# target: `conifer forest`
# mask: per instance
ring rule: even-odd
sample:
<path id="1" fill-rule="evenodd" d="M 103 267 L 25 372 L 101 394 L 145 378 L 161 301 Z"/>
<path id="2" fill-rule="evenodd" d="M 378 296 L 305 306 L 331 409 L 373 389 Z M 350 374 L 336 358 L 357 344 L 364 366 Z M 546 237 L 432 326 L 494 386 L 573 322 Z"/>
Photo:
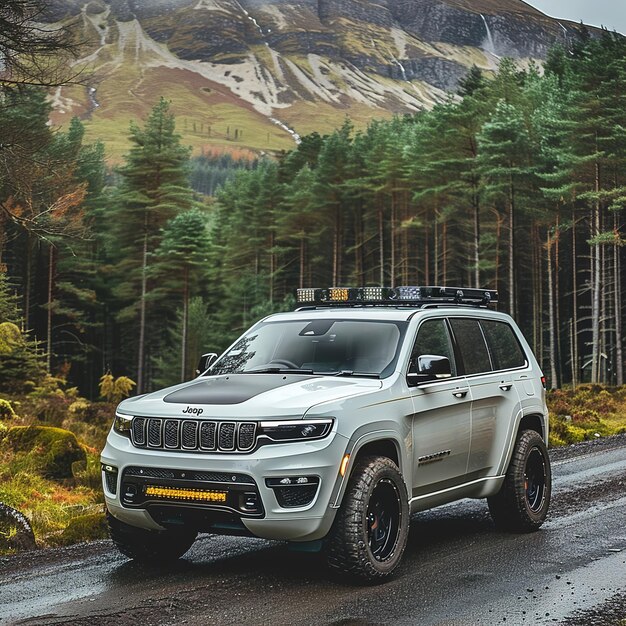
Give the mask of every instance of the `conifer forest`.
<path id="1" fill-rule="evenodd" d="M 473 69 L 448 101 L 414 115 L 372 121 L 365 129 L 355 129 L 349 119 L 331 135 L 309 134 L 291 151 L 245 163 L 226 157 L 193 157 L 165 98 L 155 103 L 149 118 L 133 122 L 128 131 L 131 146 L 121 166 L 109 167 L 102 143 L 87 143 L 79 118 L 59 131 L 48 124 L 51 107 L 47 93 L 61 79 L 46 68 L 47 75 L 17 80 L 0 83 L 0 387 L 20 394 L 47 372 L 67 378 L 87 397 L 96 398 L 100 378 L 108 372 L 135 380 L 137 394 L 193 377 L 199 354 L 222 350 L 253 322 L 273 311 L 294 308 L 294 289 L 307 286 L 442 285 L 498 289 L 499 309 L 516 317 L 542 365 L 551 387 L 582 382 L 624 385 L 623 333 L 626 250 L 623 230 L 626 201 L 626 39 L 610 34 L 591 39 L 583 30 L 570 51 L 555 46 L 544 66 L 520 67 L 505 58 L 492 75 Z"/>

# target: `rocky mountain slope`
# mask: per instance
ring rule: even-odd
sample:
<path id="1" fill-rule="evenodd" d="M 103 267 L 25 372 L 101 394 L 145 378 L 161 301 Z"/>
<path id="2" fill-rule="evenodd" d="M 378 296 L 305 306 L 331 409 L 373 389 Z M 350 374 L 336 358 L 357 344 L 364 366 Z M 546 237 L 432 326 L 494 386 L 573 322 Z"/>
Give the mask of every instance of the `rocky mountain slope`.
<path id="1" fill-rule="evenodd" d="M 358 124 L 394 113 L 413 112 L 438 102 L 455 88 L 472 63 L 489 71 L 497 66 L 499 57 L 510 56 L 520 60 L 542 59 L 555 42 L 566 43 L 576 36 L 576 25 L 551 19 L 520 0 L 91 0 L 52 0 L 51 20 L 71 22 L 87 45 L 83 57 L 74 62 L 86 85 L 56 91 L 54 123 L 61 123 L 74 113 L 86 118 L 90 135 L 104 137 L 114 158 L 125 151 L 124 137 L 130 120 L 144 115 L 161 94 L 171 100 L 185 140 L 196 147 L 227 146 L 231 149 L 273 150 L 290 147 L 300 134 L 333 129 L 348 115 Z"/>

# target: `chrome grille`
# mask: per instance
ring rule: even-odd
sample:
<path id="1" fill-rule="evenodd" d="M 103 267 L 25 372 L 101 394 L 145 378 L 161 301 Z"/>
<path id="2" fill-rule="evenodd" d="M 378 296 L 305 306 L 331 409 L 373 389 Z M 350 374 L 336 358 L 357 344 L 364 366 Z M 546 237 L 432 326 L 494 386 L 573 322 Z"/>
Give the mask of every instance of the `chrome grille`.
<path id="1" fill-rule="evenodd" d="M 229 422 L 221 423 L 219 429 L 219 448 L 222 450 L 234 450 L 235 446 L 235 423 Z"/>
<path id="2" fill-rule="evenodd" d="M 133 441 L 136 446 L 144 446 L 146 442 L 145 431 L 146 419 L 141 417 L 135 417 L 132 421 L 132 437 Z"/>
<path id="3" fill-rule="evenodd" d="M 149 419 L 147 422 L 147 431 L 148 447 L 161 447 L 162 443 L 161 431 L 162 427 L 162 420 L 158 419 Z"/>
<path id="4" fill-rule="evenodd" d="M 179 444 L 178 427 L 179 423 L 178 420 L 165 420 L 164 437 L 164 444 L 166 448 L 178 448 Z"/>
<path id="5" fill-rule="evenodd" d="M 197 440 L 197 422 L 193 421 L 186 421 L 182 423 L 182 447 L 185 449 L 197 449 L 198 445 Z"/>
<path id="6" fill-rule="evenodd" d="M 253 448 L 255 443 L 256 428 L 256 424 L 252 423 L 242 423 L 239 428 L 238 435 L 238 445 L 239 449 L 243 451 L 248 450 Z"/>
<path id="7" fill-rule="evenodd" d="M 215 450 L 216 446 L 216 440 L 215 436 L 216 430 L 216 422 L 200 422 L 200 448 L 204 450 Z"/>
<path id="8" fill-rule="evenodd" d="M 140 448 L 161 449 L 173 451 L 181 451 L 250 452 L 255 448 L 257 439 L 257 424 L 253 422 L 220 422 L 205 420 L 188 420 L 135 417 L 132 422 L 131 433 L 131 439 L 134 446 Z"/>

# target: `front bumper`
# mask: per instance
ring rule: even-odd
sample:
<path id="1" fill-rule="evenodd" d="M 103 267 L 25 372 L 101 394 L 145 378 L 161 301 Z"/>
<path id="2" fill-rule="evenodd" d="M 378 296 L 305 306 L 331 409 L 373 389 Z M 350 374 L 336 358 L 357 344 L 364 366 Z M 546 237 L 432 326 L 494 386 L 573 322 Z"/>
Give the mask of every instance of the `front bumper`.
<path id="1" fill-rule="evenodd" d="M 331 495 L 339 477 L 339 468 L 349 440 L 334 431 L 324 439 L 314 441 L 264 445 L 251 454 L 199 453 L 174 452 L 134 448 L 129 439 L 111 430 L 101 457 L 102 464 L 116 470 L 116 475 L 102 473 L 107 509 L 119 520 L 136 527 L 157 530 L 172 524 L 193 524 L 199 531 L 235 534 L 243 531 L 261 538 L 294 541 L 311 541 L 323 538 L 330 530 L 336 510 L 330 507 Z M 318 485 L 314 498 L 304 506 L 299 506 L 297 497 L 286 504 L 283 491 L 267 486 L 285 477 L 317 479 Z M 217 500 L 204 502 L 162 501 L 151 500 L 145 494 L 145 485 L 157 486 L 153 491 L 179 488 L 190 491 L 190 499 L 199 491 L 204 498 Z M 137 496 L 129 495 L 133 488 Z M 256 494 L 256 506 L 252 494 Z M 214 496 L 213 492 L 225 495 Z M 252 502 L 252 508 L 245 506 Z"/>

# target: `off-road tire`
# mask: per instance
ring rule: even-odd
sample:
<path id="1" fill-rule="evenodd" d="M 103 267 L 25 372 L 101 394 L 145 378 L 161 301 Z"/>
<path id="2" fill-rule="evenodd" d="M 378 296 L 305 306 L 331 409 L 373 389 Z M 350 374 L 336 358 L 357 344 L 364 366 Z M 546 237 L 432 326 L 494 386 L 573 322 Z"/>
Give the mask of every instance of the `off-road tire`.
<path id="1" fill-rule="evenodd" d="M 487 499 L 490 512 L 497 527 L 503 530 L 523 533 L 537 531 L 546 520 L 551 496 L 551 471 L 549 455 L 545 444 L 539 433 L 533 430 L 524 430 L 518 436 L 504 482 L 499 493 Z"/>
<path id="2" fill-rule="evenodd" d="M 379 582 L 390 576 L 399 564 L 407 542 L 409 527 L 409 506 L 405 484 L 397 466 L 390 458 L 370 456 L 359 460 L 350 477 L 345 496 L 326 543 L 326 559 L 330 567 L 366 582 Z M 386 541 L 381 534 L 377 539 L 376 532 L 386 528 L 390 530 Z M 386 517 L 389 522 L 381 523 Z"/>
<path id="3" fill-rule="evenodd" d="M 173 530 L 153 531 L 137 528 L 120 521 L 107 512 L 107 521 L 111 538 L 120 552 L 130 558 L 137 561 L 155 564 L 175 561 L 187 552 L 195 540 L 197 535 L 196 531 L 182 530 Z"/>

